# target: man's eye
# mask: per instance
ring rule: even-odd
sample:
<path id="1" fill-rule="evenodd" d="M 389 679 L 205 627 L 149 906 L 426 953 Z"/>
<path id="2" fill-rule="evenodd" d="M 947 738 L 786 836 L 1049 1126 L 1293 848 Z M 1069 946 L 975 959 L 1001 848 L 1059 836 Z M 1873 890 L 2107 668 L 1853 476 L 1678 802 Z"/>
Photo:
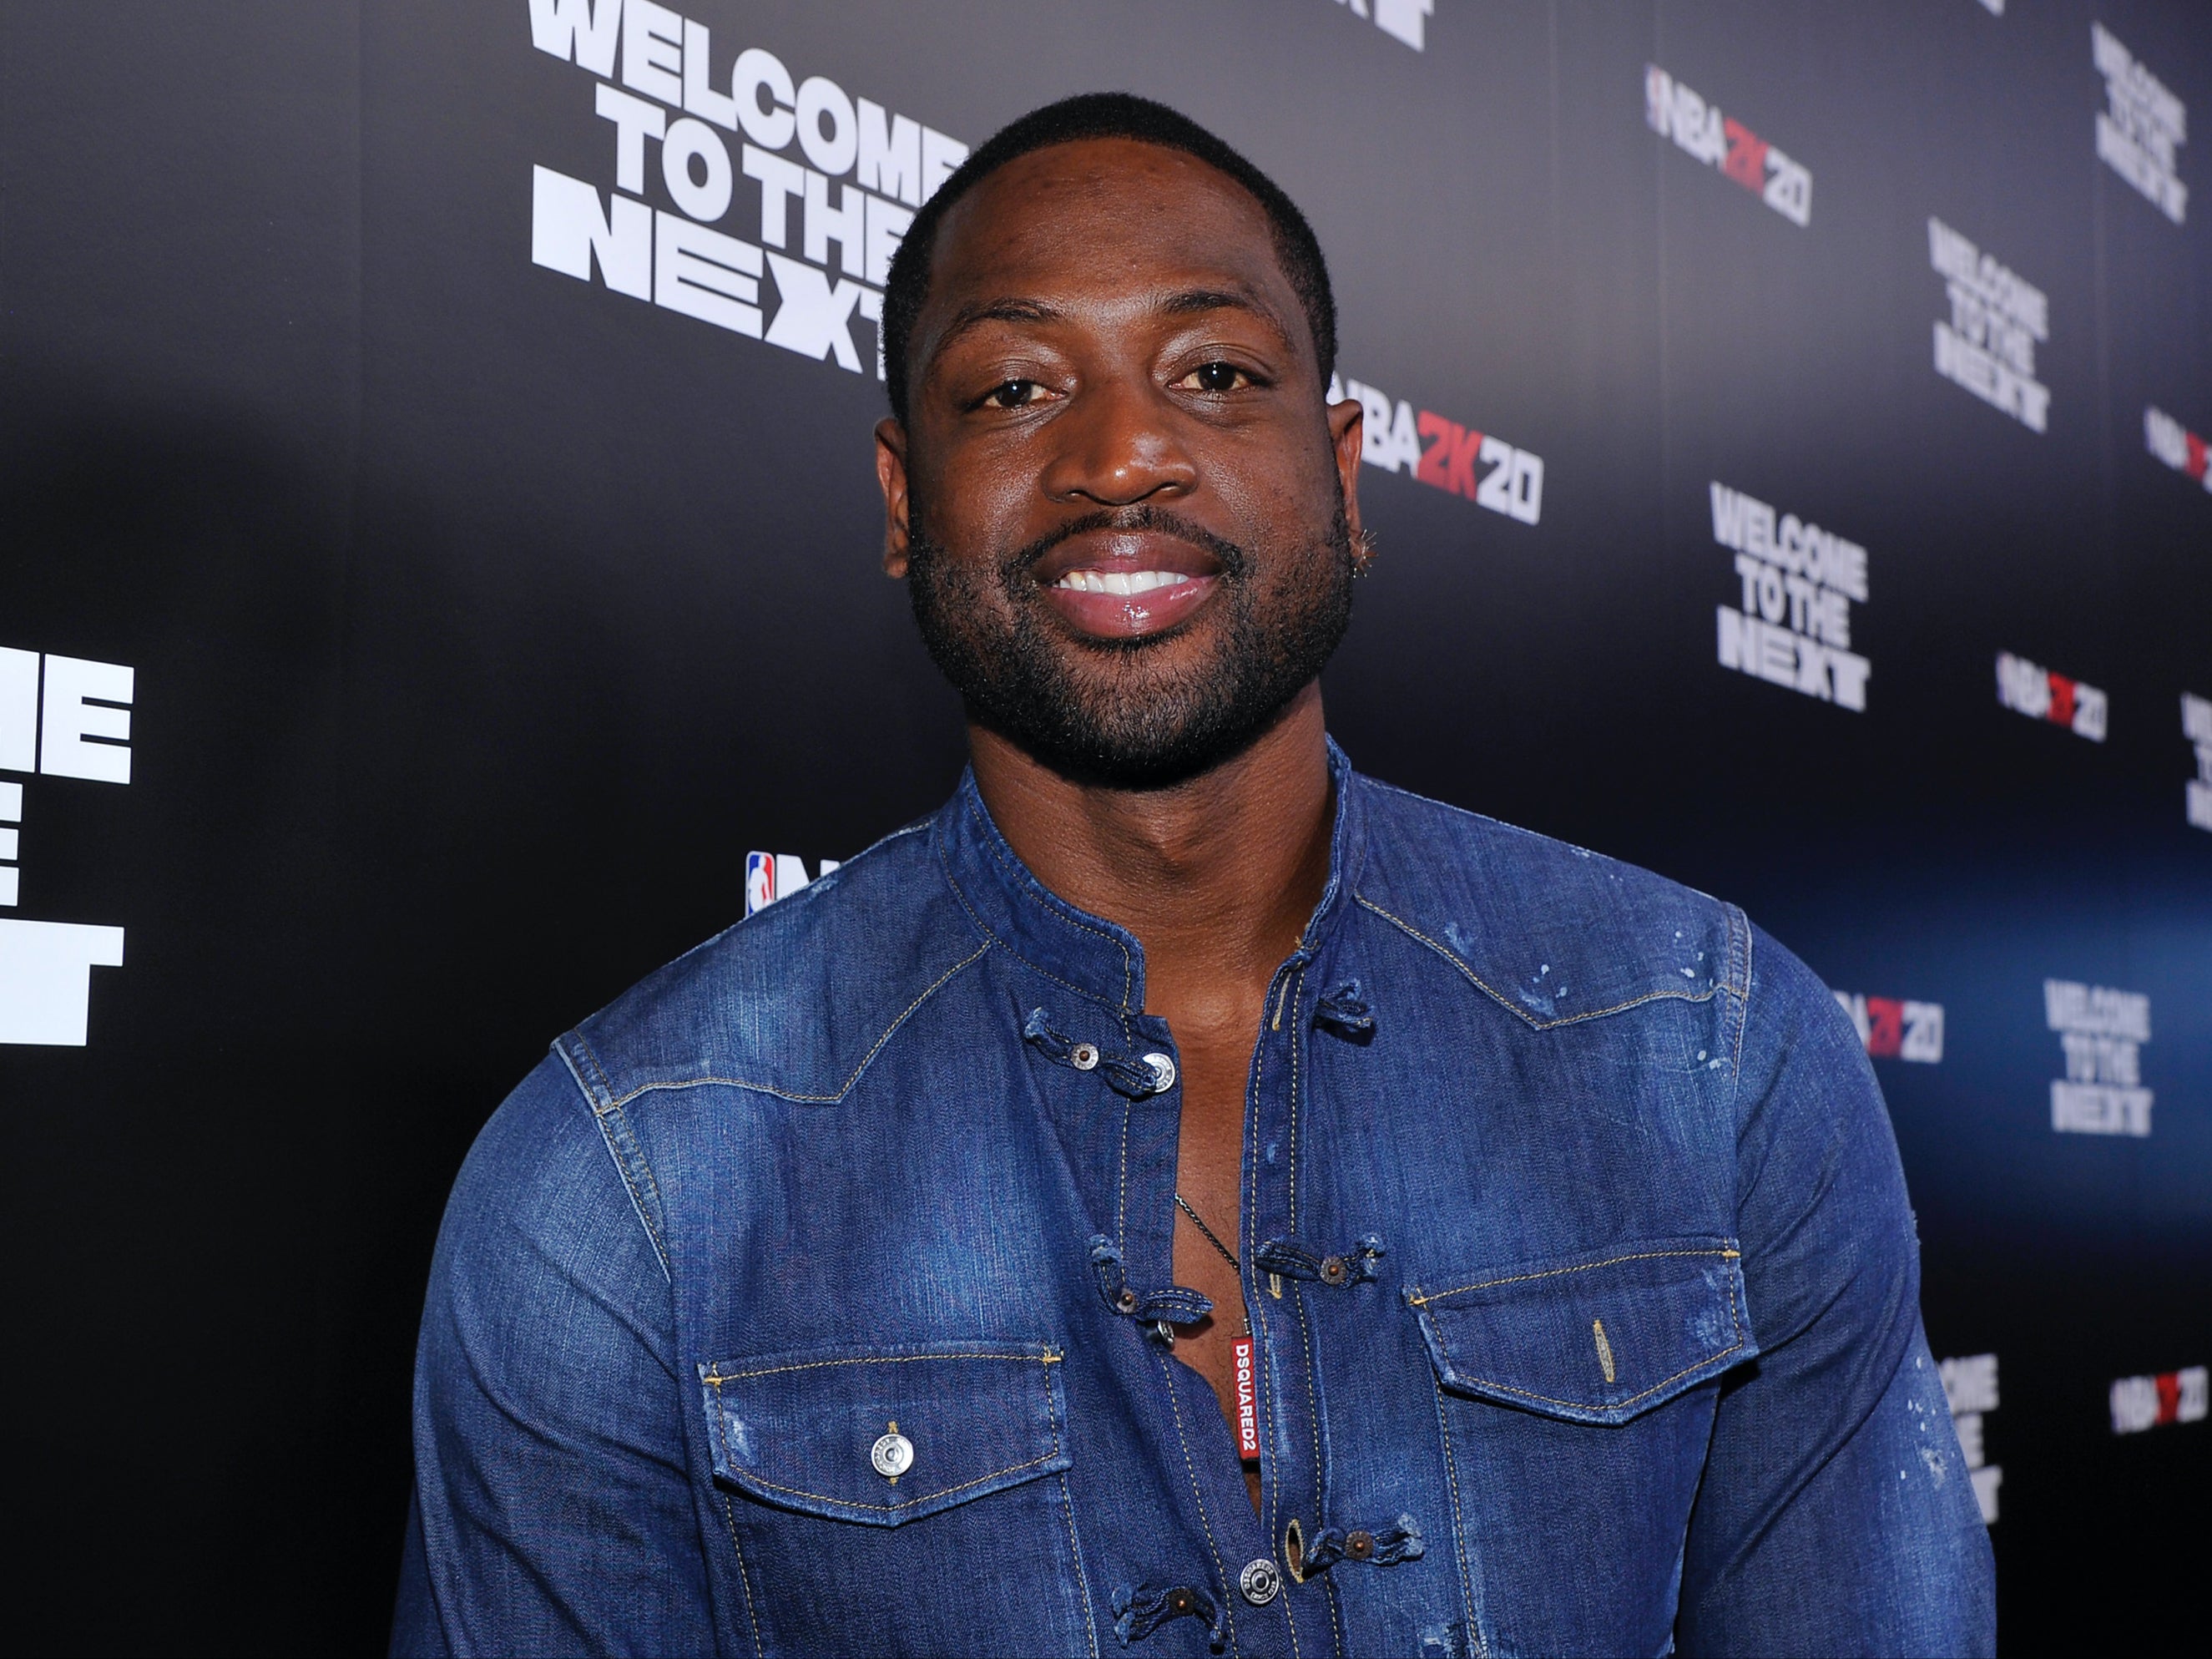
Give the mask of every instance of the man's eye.
<path id="1" fill-rule="evenodd" d="M 1252 385 L 1251 378 L 1245 372 L 1231 363 L 1216 362 L 1203 365 L 1185 377 L 1180 384 L 1185 388 L 1207 393 L 1225 393 Z"/>
<path id="2" fill-rule="evenodd" d="M 1002 383 L 993 389 L 983 400 L 986 404 L 1003 409 L 1013 409 L 1027 405 L 1037 400 L 1042 395 L 1042 387 L 1036 381 L 1022 379 L 1013 379 Z"/>

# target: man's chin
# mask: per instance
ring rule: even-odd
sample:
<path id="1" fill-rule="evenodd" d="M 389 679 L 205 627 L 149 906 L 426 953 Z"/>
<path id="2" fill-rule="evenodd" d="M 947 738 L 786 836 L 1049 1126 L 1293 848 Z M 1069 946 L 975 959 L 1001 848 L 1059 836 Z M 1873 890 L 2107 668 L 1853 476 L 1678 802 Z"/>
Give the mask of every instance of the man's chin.
<path id="1" fill-rule="evenodd" d="M 969 719 L 1070 781 L 1086 787 L 1153 792 L 1181 786 L 1212 770 L 1247 750 L 1279 722 L 1296 698 L 1296 692 L 1255 719 L 1249 706 L 1160 708 L 1150 717 L 1132 717 L 1145 700 L 1129 697 L 1125 689 L 1105 708 L 1077 696 L 1057 704 L 1063 718 L 1037 720 L 1035 709 L 997 710 L 967 699 Z"/>

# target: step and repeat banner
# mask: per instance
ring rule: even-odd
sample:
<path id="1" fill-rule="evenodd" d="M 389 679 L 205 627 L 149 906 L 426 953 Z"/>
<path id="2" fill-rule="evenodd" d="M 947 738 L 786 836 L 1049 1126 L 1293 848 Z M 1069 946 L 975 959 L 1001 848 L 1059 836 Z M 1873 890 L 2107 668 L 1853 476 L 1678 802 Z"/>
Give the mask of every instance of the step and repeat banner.
<path id="1" fill-rule="evenodd" d="M 25 0 L 0 14 L 0 1079 L 14 1134 L 7 1176 L 18 1489 L 42 1519 L 17 1550 L 37 1595 L 14 1619 L 31 1645 L 244 1647 L 381 1642 L 404 1510 L 412 1328 L 441 1198 L 475 1129 L 552 1037 L 648 969 L 933 806 L 961 764 L 960 720 L 883 576 L 869 428 L 884 410 L 877 331 L 887 264 L 917 206 L 1000 123 L 1068 92 L 1121 87 L 1171 101 L 1245 150 L 1307 210 L 1332 263 L 1343 319 L 1337 387 L 1366 407 L 1363 498 L 1382 557 L 1325 690 L 1334 731 L 1366 771 L 1637 861 L 1745 904 L 1835 988 L 1885 1085 L 1920 1217 L 1927 1321 L 1996 1556 L 2013 1645 L 2145 1639 L 2201 1601 L 2212 1425 L 2212 21 L 2186 0 L 1569 5 L 1490 0 L 490 0 L 216 8 Z"/>

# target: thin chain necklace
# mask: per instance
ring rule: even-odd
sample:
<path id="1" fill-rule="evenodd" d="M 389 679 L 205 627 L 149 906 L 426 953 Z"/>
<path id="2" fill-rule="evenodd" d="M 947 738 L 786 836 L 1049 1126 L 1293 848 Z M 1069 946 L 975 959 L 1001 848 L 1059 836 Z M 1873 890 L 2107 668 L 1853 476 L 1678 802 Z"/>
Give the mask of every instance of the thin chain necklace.
<path id="1" fill-rule="evenodd" d="M 1174 1201 L 1192 1221 L 1207 1242 L 1215 1249 L 1234 1270 L 1241 1273 L 1241 1266 L 1237 1256 L 1232 1253 L 1183 1196 L 1178 1192 L 1174 1194 Z"/>
<path id="2" fill-rule="evenodd" d="M 1255 1460 L 1261 1453 L 1256 1419 L 1251 1406 L 1255 1395 L 1253 1377 L 1253 1334 L 1240 1290 L 1238 1299 L 1239 1333 L 1231 1344 L 1242 1410 L 1237 1426 L 1239 1459 Z M 1174 1193 L 1174 1201 L 1205 1238 L 1241 1278 L 1241 1266 L 1237 1258 L 1179 1192 Z"/>

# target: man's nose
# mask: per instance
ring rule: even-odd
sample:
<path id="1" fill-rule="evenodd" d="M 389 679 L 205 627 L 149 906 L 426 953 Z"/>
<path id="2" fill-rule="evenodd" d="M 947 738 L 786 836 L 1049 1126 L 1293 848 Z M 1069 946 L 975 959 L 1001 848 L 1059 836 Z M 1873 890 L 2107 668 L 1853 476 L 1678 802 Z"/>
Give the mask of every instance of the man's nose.
<path id="1" fill-rule="evenodd" d="M 1188 495 L 1197 486 L 1199 469 L 1178 431 L 1178 413 L 1170 400 L 1141 377 L 1100 381 L 1080 391 L 1070 408 L 1050 425 L 1060 447 L 1045 467 L 1041 482 L 1047 494 L 1055 501 L 1090 501 L 1109 507 L 1131 505 L 1162 495 Z"/>

